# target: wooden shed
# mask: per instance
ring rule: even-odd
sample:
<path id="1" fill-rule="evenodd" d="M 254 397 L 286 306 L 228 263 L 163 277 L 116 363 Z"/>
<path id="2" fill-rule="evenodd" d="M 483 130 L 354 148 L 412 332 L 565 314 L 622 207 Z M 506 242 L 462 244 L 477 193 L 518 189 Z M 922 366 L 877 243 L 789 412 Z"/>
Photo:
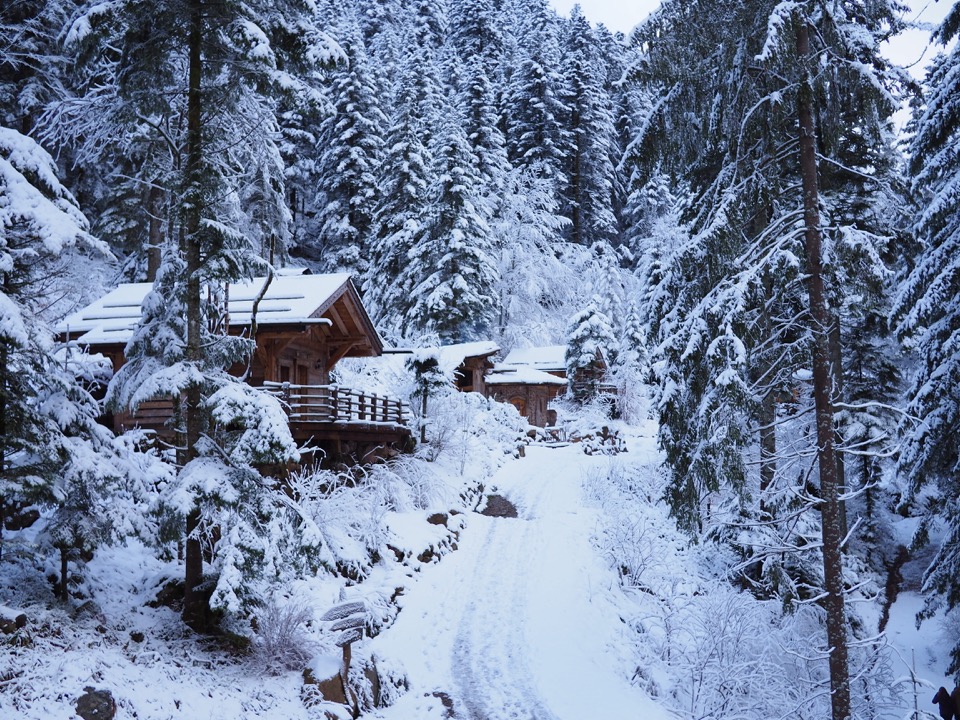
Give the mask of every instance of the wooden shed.
<path id="1" fill-rule="evenodd" d="M 497 365 L 486 377 L 487 396 L 498 401 L 512 404 L 531 424 L 541 427 L 553 426 L 556 422 L 556 413 L 549 408 L 549 402 L 566 391 L 567 383 L 565 379 L 534 368 L 519 366 Z"/>
<path id="2" fill-rule="evenodd" d="M 486 381 L 487 373 L 495 367 L 492 359 L 500 350 L 499 346 L 491 341 L 477 341 L 441 346 L 438 353 L 441 370 L 446 372 L 452 369 L 457 389 L 463 392 L 477 392 L 486 396 Z"/>
<path id="3" fill-rule="evenodd" d="M 282 397 L 287 408 L 292 435 L 299 442 L 312 442 L 332 457 L 363 456 L 370 448 L 404 445 L 409 437 L 407 408 L 398 400 L 330 384 L 330 370 L 344 357 L 378 357 L 384 349 L 382 343 L 348 274 L 311 275 L 301 270 L 285 270 L 273 277 L 232 284 L 226 288 L 223 327 L 229 334 L 250 334 L 255 301 L 256 306 L 256 342 L 248 383 Z M 125 363 L 124 349 L 140 319 L 142 302 L 152 287 L 151 283 L 124 284 L 64 320 L 57 329 L 61 340 L 110 358 L 115 372 Z M 136 414 L 120 413 L 113 420 L 116 430 L 137 425 L 157 431 L 162 437 L 172 433 L 167 422 L 172 415 L 172 398 L 161 398 L 140 407 Z M 231 370 L 238 375 L 247 368 L 236 367 Z"/>
<path id="4" fill-rule="evenodd" d="M 565 354 L 568 346 L 561 345 L 513 349 L 503 361 L 503 367 L 527 368 L 540 371 L 559 378 L 564 378 L 569 386 L 574 398 L 581 400 L 606 392 L 612 392 L 613 388 L 606 383 L 607 365 L 603 356 L 598 351 L 590 364 L 578 369 L 574 377 L 568 377 Z"/>

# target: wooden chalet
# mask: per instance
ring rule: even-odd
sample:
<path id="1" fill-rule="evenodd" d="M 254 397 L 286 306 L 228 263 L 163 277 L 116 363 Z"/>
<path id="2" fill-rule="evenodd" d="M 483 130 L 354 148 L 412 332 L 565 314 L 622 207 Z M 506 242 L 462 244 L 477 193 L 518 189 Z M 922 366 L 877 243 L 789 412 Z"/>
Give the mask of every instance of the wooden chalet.
<path id="1" fill-rule="evenodd" d="M 322 449 L 328 459 L 339 461 L 352 457 L 357 460 L 393 452 L 411 443 L 407 407 L 398 400 L 330 384 L 331 369 L 344 357 L 376 357 L 383 353 L 382 343 L 348 274 L 311 275 L 304 271 L 292 270 L 278 272 L 264 289 L 267 277 L 227 286 L 224 325 L 230 334 L 249 334 L 256 302 L 256 342 L 248 382 L 282 398 L 288 413 L 291 432 L 297 442 Z M 141 317 L 141 304 L 153 285 L 149 283 L 124 284 L 66 319 L 57 327 L 61 340 L 111 359 L 115 373 L 125 362 L 124 349 Z M 119 413 L 111 419 L 117 432 L 137 425 L 157 432 L 161 439 L 172 439 L 172 398 L 161 398 L 140 406 L 135 413 Z M 238 375 L 247 369 L 239 366 L 230 370 Z"/>

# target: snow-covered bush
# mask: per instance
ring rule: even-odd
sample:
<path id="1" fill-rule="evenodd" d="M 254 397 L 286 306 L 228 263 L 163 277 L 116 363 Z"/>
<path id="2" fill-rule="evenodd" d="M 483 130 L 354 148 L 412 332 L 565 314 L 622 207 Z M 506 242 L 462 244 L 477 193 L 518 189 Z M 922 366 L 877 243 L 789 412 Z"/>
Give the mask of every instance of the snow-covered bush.
<path id="1" fill-rule="evenodd" d="M 829 716 L 829 676 L 825 649 L 811 649 L 810 639 L 823 637 L 824 612 L 814 603 L 796 603 L 788 613 L 779 599 L 761 600 L 730 585 L 726 570 L 738 562 L 729 547 L 711 542 L 693 543 L 678 531 L 662 499 L 666 480 L 659 467 L 625 462 L 620 455 L 583 477 L 586 497 L 602 511 L 594 541 L 620 575 L 622 588 L 634 610 L 623 617 L 635 634 L 636 672 L 633 680 L 652 695 L 661 696 L 679 718 L 764 718 L 788 716 L 808 720 Z M 851 648 L 851 670 L 862 690 L 855 699 L 857 717 L 872 718 L 888 717 L 900 691 L 891 674 L 889 652 L 875 641 L 865 641 Z"/>
<path id="2" fill-rule="evenodd" d="M 262 606 L 256 613 L 255 665 L 265 674 L 280 674 L 289 670 L 301 670 L 309 659 L 316 651 L 316 644 L 307 634 L 306 627 L 314 618 L 313 609 L 305 602 L 294 600 L 275 600 Z"/>
<path id="3" fill-rule="evenodd" d="M 480 480 L 502 464 L 505 458 L 514 456 L 526 441 L 527 422 L 512 405 L 487 399 L 477 393 L 450 392 L 434 399 L 428 448 L 423 450 L 429 459 L 462 477 Z"/>

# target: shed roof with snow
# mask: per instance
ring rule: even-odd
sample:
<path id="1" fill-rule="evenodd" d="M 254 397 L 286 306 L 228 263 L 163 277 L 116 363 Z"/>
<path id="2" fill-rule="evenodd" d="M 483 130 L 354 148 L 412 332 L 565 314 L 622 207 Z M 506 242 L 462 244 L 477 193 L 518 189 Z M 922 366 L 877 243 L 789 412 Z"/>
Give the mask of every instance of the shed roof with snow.
<path id="1" fill-rule="evenodd" d="M 456 368 L 471 358 L 487 358 L 499 352 L 501 348 L 493 341 L 475 341 L 441 346 L 438 351 L 441 368 Z"/>
<path id="2" fill-rule="evenodd" d="M 565 386 L 568 382 L 564 379 L 535 368 L 526 366 L 508 366 L 504 364 L 497 364 L 491 373 L 486 376 L 486 382 L 488 386 L 495 385 L 542 385 Z"/>
<path id="3" fill-rule="evenodd" d="M 566 345 L 553 345 L 548 346 L 525 348 L 514 348 L 503 361 L 503 366 L 524 366 L 548 373 L 566 373 L 566 365 L 565 354 L 567 349 Z"/>

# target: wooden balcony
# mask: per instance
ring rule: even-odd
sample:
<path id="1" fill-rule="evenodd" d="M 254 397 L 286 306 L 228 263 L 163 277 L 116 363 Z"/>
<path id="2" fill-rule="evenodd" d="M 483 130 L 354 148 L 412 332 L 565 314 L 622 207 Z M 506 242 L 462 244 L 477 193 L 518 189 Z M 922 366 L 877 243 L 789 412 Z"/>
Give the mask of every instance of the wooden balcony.
<path id="1" fill-rule="evenodd" d="M 287 412 L 291 434 L 299 444 L 319 448 L 328 459 L 339 461 L 349 457 L 361 462 L 377 457 L 390 455 L 411 445 L 411 434 L 408 424 L 410 414 L 408 406 L 398 399 L 334 385 L 301 385 L 269 382 L 257 388 L 278 398 Z M 155 400 L 141 405 L 135 414 L 125 413 L 115 417 L 115 426 L 118 431 L 136 426 L 155 431 L 162 440 L 172 441 L 174 433 L 169 424 L 173 414 L 172 400 Z"/>
<path id="2" fill-rule="evenodd" d="M 291 423 L 343 423 L 396 424 L 405 425 L 409 419 L 409 410 L 403 402 L 393 398 L 334 385 L 316 386 L 266 382 L 263 386 L 263 390 L 279 398 L 286 409 Z"/>

